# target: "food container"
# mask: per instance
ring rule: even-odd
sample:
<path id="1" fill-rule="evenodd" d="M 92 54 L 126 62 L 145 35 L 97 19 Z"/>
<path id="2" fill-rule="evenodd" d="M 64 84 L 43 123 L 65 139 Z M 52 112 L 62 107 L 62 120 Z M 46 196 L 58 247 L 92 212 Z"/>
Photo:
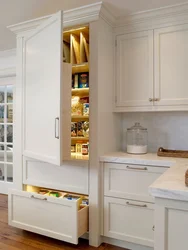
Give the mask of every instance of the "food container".
<path id="1" fill-rule="evenodd" d="M 147 129 L 141 126 L 140 123 L 136 122 L 135 125 L 130 128 L 127 129 L 127 153 L 134 154 L 146 154 L 147 152 L 147 146 L 148 134 Z"/>
<path id="2" fill-rule="evenodd" d="M 82 144 L 82 155 L 88 155 L 89 151 L 89 147 L 88 144 Z"/>

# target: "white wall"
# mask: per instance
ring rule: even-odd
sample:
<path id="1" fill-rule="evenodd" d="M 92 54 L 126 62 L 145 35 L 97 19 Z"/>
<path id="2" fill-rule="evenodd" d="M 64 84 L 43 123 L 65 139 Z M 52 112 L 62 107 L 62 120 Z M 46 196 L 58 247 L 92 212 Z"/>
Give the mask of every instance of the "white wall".
<path id="1" fill-rule="evenodd" d="M 157 112 L 155 113 L 124 113 L 122 116 L 122 128 L 123 134 L 122 149 L 125 150 L 126 148 L 126 129 L 131 126 L 136 122 L 140 122 L 142 126 L 146 127 L 148 130 L 148 143 L 150 152 L 156 152 L 158 148 L 162 146 L 162 147 L 172 149 L 179 149 L 188 150 L 188 112 Z"/>

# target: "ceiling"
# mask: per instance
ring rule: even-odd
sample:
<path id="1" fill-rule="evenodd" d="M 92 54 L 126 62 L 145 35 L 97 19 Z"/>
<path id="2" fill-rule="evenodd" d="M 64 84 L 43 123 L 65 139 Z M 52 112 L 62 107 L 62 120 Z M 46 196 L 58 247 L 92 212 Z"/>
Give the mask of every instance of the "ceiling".
<path id="1" fill-rule="evenodd" d="M 16 42 L 15 35 L 9 31 L 6 27 L 9 25 L 35 18 L 45 15 L 51 14 L 59 10 L 65 10 L 89 4 L 98 2 L 100 0 L 0 0 L 0 32 L 1 36 L 0 43 L 0 50 L 6 50 L 11 49 L 16 47 Z M 117 16 L 123 16 L 130 13 L 152 9 L 182 3 L 183 0 L 103 0 L 106 4 L 113 12 Z"/>

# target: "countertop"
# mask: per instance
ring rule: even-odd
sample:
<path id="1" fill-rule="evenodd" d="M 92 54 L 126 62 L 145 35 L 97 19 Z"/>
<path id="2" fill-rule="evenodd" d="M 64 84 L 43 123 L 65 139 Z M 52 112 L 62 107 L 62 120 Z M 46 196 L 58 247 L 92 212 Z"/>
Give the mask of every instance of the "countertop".
<path id="1" fill-rule="evenodd" d="M 157 197 L 184 201 L 188 201 L 188 187 L 185 186 L 185 172 L 188 168 L 188 159 L 178 158 L 164 157 L 160 157 L 153 153 L 150 153 L 142 155 L 133 155 L 121 152 L 116 152 L 112 153 L 99 157 L 101 162 L 121 163 L 132 164 L 136 164 L 152 166 L 167 167 L 166 172 L 159 177 L 149 188 L 149 192 L 152 196 Z"/>

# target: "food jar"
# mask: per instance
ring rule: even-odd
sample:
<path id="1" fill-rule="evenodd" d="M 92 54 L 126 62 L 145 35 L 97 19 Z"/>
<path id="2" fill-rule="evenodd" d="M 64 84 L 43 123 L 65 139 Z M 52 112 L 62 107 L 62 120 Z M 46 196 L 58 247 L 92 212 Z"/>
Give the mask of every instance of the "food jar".
<path id="1" fill-rule="evenodd" d="M 147 152 L 147 146 L 148 134 L 147 129 L 141 126 L 140 123 L 136 122 L 135 125 L 130 128 L 127 129 L 127 153 L 134 154 L 146 154 Z"/>

